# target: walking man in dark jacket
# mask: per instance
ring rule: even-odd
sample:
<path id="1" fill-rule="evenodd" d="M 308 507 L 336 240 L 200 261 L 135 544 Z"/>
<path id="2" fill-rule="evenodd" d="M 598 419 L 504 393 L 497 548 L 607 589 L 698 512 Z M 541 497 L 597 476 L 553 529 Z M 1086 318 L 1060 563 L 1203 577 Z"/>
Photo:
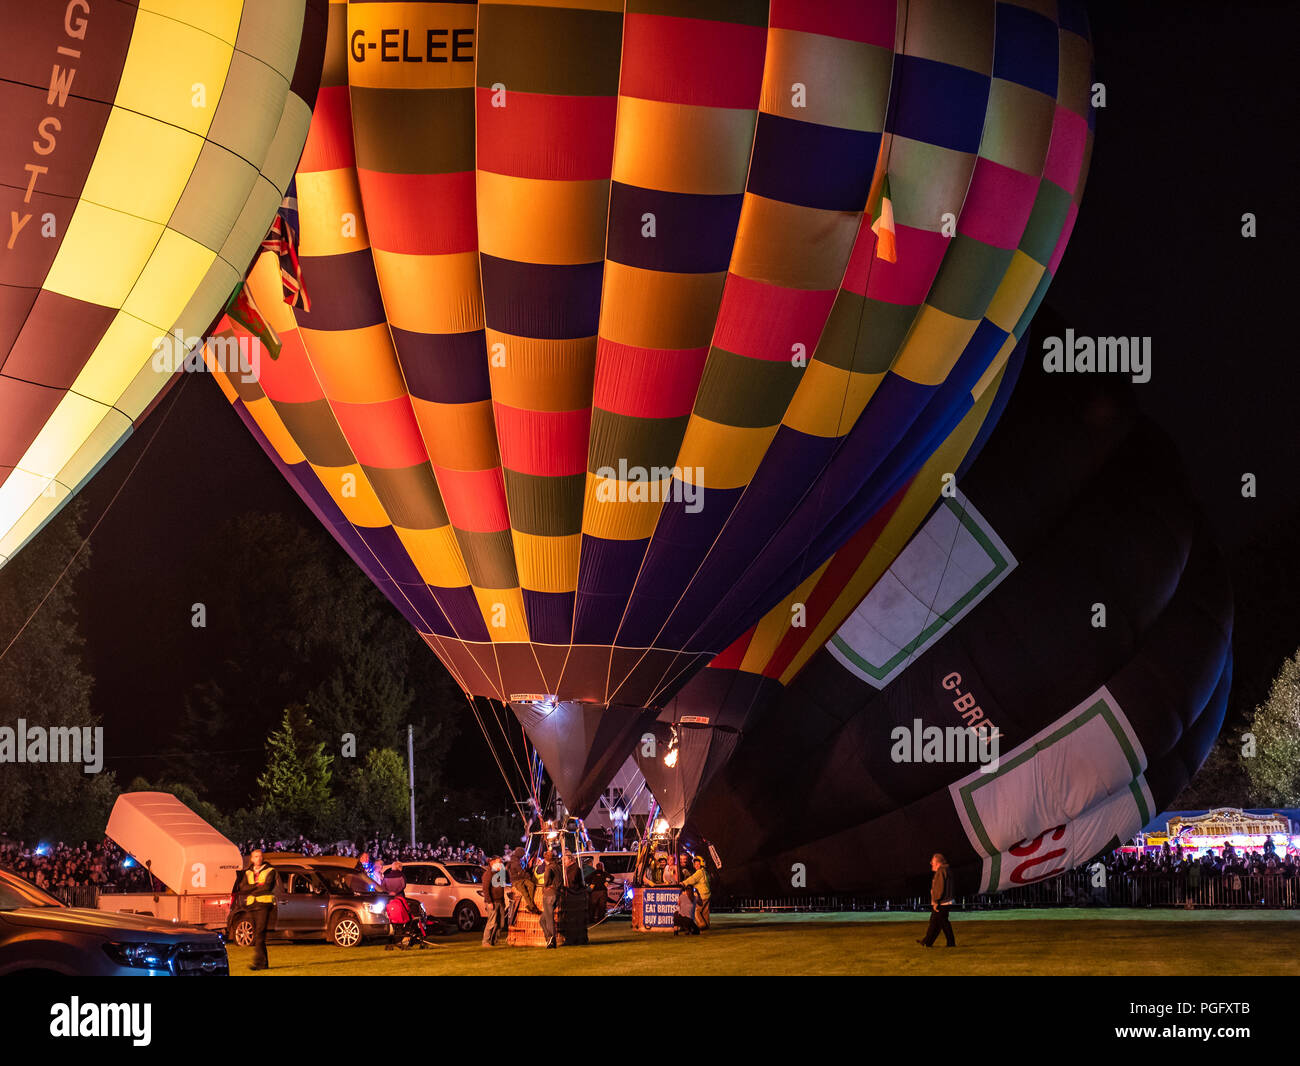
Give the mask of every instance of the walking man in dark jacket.
<path id="1" fill-rule="evenodd" d="M 916 942 L 927 948 L 932 947 L 940 932 L 944 934 L 947 947 L 955 947 L 955 940 L 949 918 L 949 912 L 954 900 L 953 883 L 950 869 L 944 856 L 936 852 L 930 861 L 933 874 L 931 889 L 931 914 L 926 936 Z"/>

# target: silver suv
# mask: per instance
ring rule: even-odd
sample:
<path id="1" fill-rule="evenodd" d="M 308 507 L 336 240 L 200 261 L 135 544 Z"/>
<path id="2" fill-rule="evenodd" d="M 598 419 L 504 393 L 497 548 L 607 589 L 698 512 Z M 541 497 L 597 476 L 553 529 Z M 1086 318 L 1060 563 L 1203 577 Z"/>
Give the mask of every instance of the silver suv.
<path id="1" fill-rule="evenodd" d="M 401 873 L 406 879 L 406 896 L 421 901 L 428 917 L 453 921 L 460 931 L 472 931 L 480 925 L 486 904 L 480 893 L 485 868 L 477 864 L 463 862 L 414 861 L 401 863 Z M 386 876 L 395 871 L 390 865 L 383 870 Z"/>
<path id="2" fill-rule="evenodd" d="M 316 861 L 306 857 L 294 860 L 279 860 L 272 863 L 278 874 L 274 908 L 267 926 L 267 939 L 325 939 L 339 947 L 355 947 L 366 939 L 390 935 L 390 928 L 386 913 L 388 895 L 366 875 L 335 860 Z M 252 917 L 242 908 L 243 894 L 238 888 L 232 894 L 227 938 L 242 946 L 251 946 L 253 937 Z"/>

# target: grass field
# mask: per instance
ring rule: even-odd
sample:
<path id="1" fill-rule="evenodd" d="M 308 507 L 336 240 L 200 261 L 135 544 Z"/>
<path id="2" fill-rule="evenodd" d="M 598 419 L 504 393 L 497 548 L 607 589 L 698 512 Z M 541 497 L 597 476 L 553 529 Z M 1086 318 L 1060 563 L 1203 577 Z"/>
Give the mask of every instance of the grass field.
<path id="1" fill-rule="evenodd" d="M 1026 910 L 953 915 L 958 947 L 925 949 L 913 942 L 925 932 L 924 914 L 714 915 L 713 929 L 699 937 L 634 933 L 626 920 L 607 922 L 592 930 L 590 945 L 549 951 L 535 948 L 481 948 L 479 934 L 435 938 L 428 950 L 386 952 L 381 944 L 349 949 L 314 943 L 270 944 L 271 970 L 250 974 L 251 949 L 229 947 L 232 974 L 251 976 L 406 975 L 856 975 L 1300 975 L 1300 911 L 1200 912 L 1142 910 Z"/>

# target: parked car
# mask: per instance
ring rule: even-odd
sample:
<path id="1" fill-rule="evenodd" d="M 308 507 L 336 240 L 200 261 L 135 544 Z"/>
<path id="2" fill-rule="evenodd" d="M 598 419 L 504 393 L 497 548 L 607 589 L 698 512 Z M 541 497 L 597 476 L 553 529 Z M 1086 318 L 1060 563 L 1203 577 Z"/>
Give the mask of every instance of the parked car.
<path id="1" fill-rule="evenodd" d="M 326 940 L 340 947 L 355 947 L 367 939 L 389 936 L 390 928 L 386 913 L 389 896 L 369 877 L 339 861 L 315 861 L 308 858 L 280 859 L 271 862 L 279 874 L 274 908 L 267 926 L 267 940 Z M 230 916 L 227 927 L 228 938 L 241 946 L 252 946 L 254 921 L 243 905 L 243 895 L 237 882 L 230 901 Z"/>
<path id="2" fill-rule="evenodd" d="M 485 868 L 477 864 L 460 862 L 413 862 L 402 862 L 401 871 L 407 881 L 406 895 L 421 902 L 430 918 L 452 921 L 460 931 L 474 931 L 482 922 L 486 906 L 480 891 Z M 384 871 L 386 875 L 393 868 L 389 866 Z"/>
<path id="3" fill-rule="evenodd" d="M 226 948 L 219 934 L 155 918 L 69 907 L 10 871 L 0 869 L 0 975 L 127 976 L 181 976 L 228 975 L 229 969 Z"/>

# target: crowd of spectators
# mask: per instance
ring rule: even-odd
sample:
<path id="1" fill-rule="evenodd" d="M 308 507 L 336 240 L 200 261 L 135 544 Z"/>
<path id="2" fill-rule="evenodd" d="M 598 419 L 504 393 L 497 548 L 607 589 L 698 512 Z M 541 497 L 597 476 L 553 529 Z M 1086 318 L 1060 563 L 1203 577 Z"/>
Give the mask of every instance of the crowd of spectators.
<path id="1" fill-rule="evenodd" d="M 418 842 L 413 845 L 408 841 L 392 835 L 364 842 L 344 841 L 322 845 L 300 836 L 292 839 L 269 841 L 264 839 L 245 841 L 240 850 L 246 855 L 254 848 L 260 848 L 265 852 L 289 852 L 312 856 L 335 856 L 358 857 L 363 853 L 368 853 L 372 860 L 386 864 L 393 862 L 446 861 L 486 864 L 489 855 L 479 846 L 461 840 L 454 844 L 445 836 L 440 837 L 436 843 Z"/>
<path id="2" fill-rule="evenodd" d="M 150 892 L 159 887 L 149 874 L 112 841 L 106 839 L 97 843 L 31 843 L 23 841 L 0 840 L 0 865 L 52 894 L 75 888 L 88 887 L 107 892 Z"/>
<path id="3" fill-rule="evenodd" d="M 116 893 L 163 891 L 164 887 L 111 840 L 75 844 L 35 842 L 0 838 L 0 865 L 48 892 L 59 896 L 73 889 L 89 888 Z M 346 841 L 322 846 L 301 836 L 293 839 L 248 841 L 240 848 L 245 857 L 255 846 L 267 852 L 287 851 L 309 855 L 338 855 L 356 857 L 367 851 L 372 859 L 383 863 L 433 860 L 484 864 L 488 857 L 481 847 L 462 841 L 454 843 L 444 836 L 434 843 L 423 842 L 413 845 L 394 836 L 361 843 Z"/>
<path id="4" fill-rule="evenodd" d="M 1291 848 L 1285 855 L 1278 855 L 1270 836 L 1260 848 L 1239 848 L 1226 841 L 1220 847 L 1204 850 L 1198 858 L 1190 848 L 1184 848 L 1181 842 L 1165 842 L 1158 848 L 1121 848 L 1081 868 L 1092 871 L 1099 862 L 1111 875 L 1174 873 L 1187 873 L 1191 866 L 1198 866 L 1201 876 L 1261 875 L 1288 878 L 1300 877 L 1300 854 Z"/>

